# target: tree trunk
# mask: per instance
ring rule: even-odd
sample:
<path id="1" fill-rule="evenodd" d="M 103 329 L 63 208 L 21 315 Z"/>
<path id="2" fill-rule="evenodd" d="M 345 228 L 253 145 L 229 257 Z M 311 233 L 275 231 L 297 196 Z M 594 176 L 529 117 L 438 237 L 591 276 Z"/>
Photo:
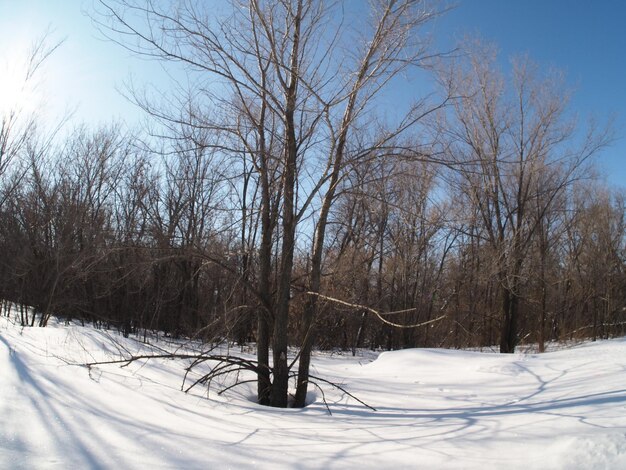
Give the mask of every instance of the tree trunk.
<path id="1" fill-rule="evenodd" d="M 271 388 L 269 358 L 270 332 L 272 307 L 270 287 L 272 245 L 272 228 L 269 189 L 267 182 L 263 179 L 261 218 L 261 244 L 259 252 L 259 261 L 260 265 L 259 276 L 259 294 L 261 301 L 257 314 L 257 364 L 258 368 L 257 375 L 257 400 L 259 404 L 270 405 L 270 394 Z"/>
<path id="2" fill-rule="evenodd" d="M 294 250 L 295 246 L 295 232 L 297 221 L 295 215 L 295 192 L 297 161 L 297 142 L 294 115 L 295 111 L 299 76 L 300 31 L 302 8 L 302 2 L 299 0 L 294 20 L 293 40 L 289 72 L 289 82 L 286 90 L 285 125 L 285 161 L 283 180 L 283 231 L 281 268 L 279 275 L 277 304 L 275 311 L 273 346 L 273 371 L 274 377 L 270 402 L 271 406 L 284 408 L 288 406 L 288 389 L 289 371 L 287 359 L 288 335 L 288 325 Z"/>
<path id="3" fill-rule="evenodd" d="M 539 352 L 545 352 L 545 334 L 547 310 L 547 286 L 545 270 L 545 266 L 547 254 L 546 243 L 542 239 L 540 257 L 540 271 L 541 293 L 541 298 L 539 330 L 539 336 L 538 340 L 539 344 Z"/>
<path id="4" fill-rule="evenodd" d="M 270 288 L 270 284 L 272 253 L 272 235 L 273 231 L 272 214 L 268 176 L 265 164 L 265 153 L 261 154 L 261 163 L 263 171 L 261 175 L 261 194 L 262 198 L 261 213 L 261 243 L 259 251 L 259 290 L 260 304 L 257 314 L 257 403 L 268 406 L 270 403 L 270 393 L 271 389 L 269 355 L 271 317 L 273 310 Z"/>
<path id="5" fill-rule="evenodd" d="M 514 353 L 517 342 L 517 326 L 518 304 L 518 295 L 511 289 L 503 286 L 501 290 L 502 300 L 502 304 L 501 308 L 502 320 L 501 328 L 500 349 L 500 353 Z"/>

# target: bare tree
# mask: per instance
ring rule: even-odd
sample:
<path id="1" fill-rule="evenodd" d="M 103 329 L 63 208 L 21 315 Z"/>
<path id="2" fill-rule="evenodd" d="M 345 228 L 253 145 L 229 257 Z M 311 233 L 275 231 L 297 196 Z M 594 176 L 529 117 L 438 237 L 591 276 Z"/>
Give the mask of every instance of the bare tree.
<path id="1" fill-rule="evenodd" d="M 456 183 L 465 195 L 469 204 L 477 208 L 486 241 L 491 249 L 494 261 L 492 274 L 499 284 L 500 296 L 500 351 L 506 353 L 513 352 L 517 343 L 519 303 L 524 282 L 524 266 L 538 231 L 559 195 L 581 175 L 585 162 L 608 142 L 608 133 L 591 130 L 582 143 L 576 145 L 575 125 L 566 118 L 567 101 L 563 95 L 562 80 L 557 76 L 540 77 L 535 66 L 525 57 L 514 62 L 512 77 L 508 81 L 495 67 L 495 55 L 492 49 L 480 46 L 471 52 L 466 64 L 448 69 L 441 81 L 463 92 L 464 97 L 456 100 L 452 113 L 443 116 L 439 126 L 446 152 L 460 169 Z"/>
<path id="2" fill-rule="evenodd" d="M 0 205 L 19 184 L 26 171 L 28 160 L 25 154 L 27 147 L 31 147 L 31 154 L 35 147 L 42 148 L 50 144 L 64 120 L 47 136 L 39 134 L 39 142 L 36 141 L 37 134 L 38 116 L 35 109 L 29 109 L 24 102 L 15 102 L 0 103 L 0 178 L 8 174 L 10 170 L 15 170 L 13 177 L 1 183 L 6 185 L 0 200 Z M 51 33 L 47 32 L 33 42 L 26 54 L 24 65 L 18 76 L 20 91 L 19 95 L 33 93 L 42 67 L 49 58 L 64 41 L 51 42 Z M 16 162 L 21 163 L 14 168 Z"/>
<path id="3" fill-rule="evenodd" d="M 355 130 L 365 122 L 364 111 L 369 111 L 380 90 L 401 71 L 424 64 L 427 43 L 416 35 L 421 27 L 439 13 L 421 1 L 411 0 L 373 2 L 372 23 L 363 28 L 367 33 L 361 36 L 344 27 L 340 7 L 315 0 L 281 0 L 266 2 L 252 0 L 244 3 L 232 1 L 219 15 L 210 15 L 200 3 L 186 2 L 174 5 L 161 5 L 140 1 L 100 2 L 102 15 L 96 19 L 107 33 L 128 48 L 140 54 L 185 65 L 199 86 L 189 93 L 181 93 L 179 106 L 166 110 L 134 94 L 139 104 L 167 127 L 181 120 L 190 126 L 210 130 L 215 137 L 210 145 L 232 155 L 232 162 L 240 162 L 243 154 L 257 175 L 260 215 L 259 274 L 256 292 L 259 303 L 257 337 L 258 342 L 259 402 L 281 407 L 287 406 L 290 368 L 287 358 L 288 327 L 297 232 L 314 209 L 318 209 L 312 246 L 308 290 L 318 294 L 327 221 L 340 182 L 350 161 L 371 153 L 372 149 L 388 147 L 431 109 L 419 102 L 393 127 L 374 133 L 357 149 L 348 144 Z M 300 356 L 296 404 L 301 407 L 305 401 L 317 297 L 312 295 L 305 305 L 304 342 Z M 347 40 L 360 45 L 354 54 L 346 51 Z M 272 246 L 279 247 L 277 259 L 272 258 Z M 273 357 L 271 368 L 269 362 L 270 335 Z M 271 271 L 275 272 L 275 286 L 271 285 Z"/>

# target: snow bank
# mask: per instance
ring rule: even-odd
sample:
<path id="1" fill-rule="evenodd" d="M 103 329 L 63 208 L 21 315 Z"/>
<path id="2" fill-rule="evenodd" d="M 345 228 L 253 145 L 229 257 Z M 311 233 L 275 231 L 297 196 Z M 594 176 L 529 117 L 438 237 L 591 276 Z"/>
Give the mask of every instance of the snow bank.
<path id="1" fill-rule="evenodd" d="M 124 352 L 145 353 L 159 349 L 104 331 L 58 324 L 51 327 L 22 329 L 1 318 L 0 329 L 0 468 L 159 468 L 334 468 L 603 469 L 626 469 L 626 340 L 590 342 L 571 349 L 538 355 L 510 355 L 429 349 L 383 353 L 372 363 L 353 358 L 320 356 L 313 359 L 314 374 L 336 382 L 378 410 L 373 412 L 338 390 L 323 389 L 333 415 L 327 413 L 321 392 L 312 393 L 313 403 L 304 410 L 278 410 L 261 407 L 249 401 L 255 385 L 244 386 L 221 395 L 198 388 L 188 395 L 180 391 L 186 362 L 170 360 L 143 361 L 123 368 L 113 365 L 88 368 L 74 364 L 117 358 Z"/>

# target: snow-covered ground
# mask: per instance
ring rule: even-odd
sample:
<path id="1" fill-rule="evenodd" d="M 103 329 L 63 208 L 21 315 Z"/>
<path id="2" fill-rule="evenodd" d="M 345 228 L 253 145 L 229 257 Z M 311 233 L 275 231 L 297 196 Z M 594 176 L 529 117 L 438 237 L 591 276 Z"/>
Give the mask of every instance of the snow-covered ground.
<path id="1" fill-rule="evenodd" d="M 21 328 L 2 318 L 0 322 L 0 468 L 137 469 L 355 468 L 578 469 L 626 469 L 626 339 L 581 344 L 570 349 L 538 355 L 508 355 L 428 349 L 384 353 L 372 362 L 368 358 L 320 355 L 314 361 L 315 374 L 343 384 L 345 388 L 378 410 L 374 412 L 337 390 L 324 389 L 332 414 L 327 411 L 320 392 L 313 396 L 313 403 L 305 409 L 278 410 L 259 406 L 249 400 L 254 385 L 238 387 L 221 395 L 195 387 L 188 395 L 180 391 L 185 363 L 177 360 L 144 361 L 122 368 L 114 364 L 89 368 L 71 364 L 119 357 L 120 346 L 132 352 L 152 350 L 135 340 L 86 327 L 56 325 L 46 328 Z"/>

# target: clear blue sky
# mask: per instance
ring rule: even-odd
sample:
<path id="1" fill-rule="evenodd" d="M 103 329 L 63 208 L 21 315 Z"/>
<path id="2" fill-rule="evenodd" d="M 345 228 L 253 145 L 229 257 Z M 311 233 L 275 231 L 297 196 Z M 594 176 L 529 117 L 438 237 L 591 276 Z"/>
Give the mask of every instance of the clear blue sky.
<path id="1" fill-rule="evenodd" d="M 565 71 L 569 85 L 575 89 L 572 106 L 582 119 L 592 115 L 602 121 L 612 114 L 616 116 L 615 126 L 619 139 L 601 158 L 601 164 L 613 184 L 626 187 L 626 0 L 459 0 L 456 7 L 441 19 L 436 28 L 436 42 L 442 48 L 450 47 L 467 34 L 479 34 L 483 39 L 495 42 L 500 49 L 503 63 L 514 54 L 527 53 L 542 66 L 555 66 Z M 82 11 L 91 8 L 92 0 L 0 0 L 0 64 L 11 60 L 48 26 L 55 30 L 54 37 L 67 37 L 66 42 L 52 59 L 45 70 L 47 82 L 40 87 L 39 93 L 46 96 L 45 114 L 60 114 L 65 107 L 76 108 L 76 118 L 90 122 L 107 122 L 114 118 L 121 118 L 131 122 L 137 121 L 137 111 L 116 92 L 131 75 L 138 82 L 151 81 L 163 86 L 167 80 L 158 64 L 134 58 L 118 46 L 102 40 Z M 358 5 L 366 0 L 351 0 L 351 9 Z"/>
<path id="2" fill-rule="evenodd" d="M 107 123 L 115 119 L 121 119 L 135 123 L 138 119 L 138 110 L 118 92 L 131 77 L 138 82 L 150 82 L 156 80 L 165 87 L 166 77 L 157 63 L 138 59 L 119 46 L 103 39 L 101 34 L 93 27 L 91 19 L 85 14 L 95 3 L 91 0 L 0 0 L 0 65 L 24 55 L 30 44 L 47 30 L 51 28 L 50 42 L 63 39 L 64 43 L 50 58 L 41 72 L 42 82 L 37 91 L 38 98 L 45 100 L 42 111 L 47 117 L 63 115 L 68 109 L 74 112 L 74 119 L 92 124 Z"/>
<path id="3" fill-rule="evenodd" d="M 582 121 L 592 116 L 601 122 L 611 115 L 615 115 L 615 129 L 618 138 L 612 147 L 603 152 L 599 162 L 611 183 L 626 188 L 626 0 L 460 0 L 455 8 L 440 21 L 437 30 L 437 42 L 443 46 L 451 45 L 467 34 L 479 34 L 483 39 L 494 42 L 498 45 L 503 63 L 516 54 L 528 53 L 530 57 L 544 67 L 556 67 L 565 72 L 568 84 L 575 90 L 571 105 Z"/>

